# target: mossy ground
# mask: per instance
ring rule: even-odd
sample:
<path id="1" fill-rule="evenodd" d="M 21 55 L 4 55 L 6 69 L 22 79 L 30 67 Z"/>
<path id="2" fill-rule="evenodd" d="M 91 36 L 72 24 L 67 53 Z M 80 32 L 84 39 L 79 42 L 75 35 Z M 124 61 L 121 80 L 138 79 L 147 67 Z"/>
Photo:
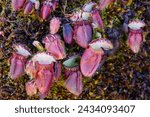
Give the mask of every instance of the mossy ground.
<path id="1" fill-rule="evenodd" d="M 105 62 L 99 71 L 99 73 L 92 78 L 84 78 L 84 89 L 82 94 L 78 97 L 75 96 L 68 92 L 63 86 L 63 77 L 56 83 L 52 87 L 48 96 L 44 99 L 107 99 L 150 99 L 150 34 L 146 34 L 145 41 L 139 53 L 137 54 L 132 53 L 130 49 L 127 46 L 126 42 L 127 38 L 127 34 L 121 32 L 120 46 L 116 52 L 112 55 L 107 57 Z M 49 33 L 49 21 L 42 21 L 36 16 L 36 12 L 31 15 L 23 15 L 22 11 L 17 12 L 13 12 L 10 4 L 10 0 L 0 0 L 0 31 L 3 31 L 5 35 L 4 37 L 0 36 L 0 99 L 40 99 L 36 96 L 31 97 L 27 96 L 25 89 L 25 83 L 29 80 L 29 76 L 25 75 L 17 81 L 12 81 L 9 76 L 9 69 L 8 60 L 11 55 L 12 51 L 12 44 L 17 43 L 21 43 L 25 44 L 30 47 L 32 52 L 36 54 L 37 50 L 31 43 L 35 40 L 41 41 L 44 36 Z M 104 21 L 106 27 L 116 27 L 120 28 L 123 22 L 120 16 L 122 12 L 124 12 L 128 9 L 132 10 L 136 14 L 134 18 L 145 19 L 147 24 L 150 18 L 146 17 L 146 6 L 140 6 L 137 11 L 137 0 L 133 1 L 129 6 L 122 7 L 120 3 L 111 5 L 104 11 L 101 14 Z M 60 0 L 60 4 L 56 11 L 49 17 L 56 16 L 63 17 L 67 13 L 71 13 L 75 8 L 80 7 L 89 0 L 72 0 L 66 3 L 65 0 Z M 68 55 L 75 53 L 83 52 L 83 49 L 79 48 L 74 42 L 73 46 L 66 45 L 66 48 Z M 144 31 L 149 33 L 149 26 L 146 26 Z M 107 37 L 106 33 L 104 33 L 104 30 L 101 30 L 103 37 Z M 60 30 L 60 34 L 62 34 L 62 30 Z"/>

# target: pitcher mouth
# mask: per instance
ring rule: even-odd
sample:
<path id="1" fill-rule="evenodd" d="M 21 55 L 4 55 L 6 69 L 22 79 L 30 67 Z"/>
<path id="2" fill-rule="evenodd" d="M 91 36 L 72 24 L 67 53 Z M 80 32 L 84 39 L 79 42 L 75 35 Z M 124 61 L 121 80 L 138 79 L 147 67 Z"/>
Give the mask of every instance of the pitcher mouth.
<path id="1" fill-rule="evenodd" d="M 101 50 L 103 47 L 104 50 L 108 50 L 113 49 L 113 45 L 112 45 L 111 41 L 107 40 L 109 39 L 104 39 L 100 38 L 100 39 L 95 40 L 88 45 L 93 49 L 97 51 Z"/>
<path id="2" fill-rule="evenodd" d="M 36 61 L 40 64 L 45 65 L 53 63 L 51 62 L 56 62 L 56 61 L 53 56 L 47 53 L 42 52 L 44 53 L 40 53 L 36 54 L 33 58 L 33 61 L 37 62 Z"/>
<path id="3" fill-rule="evenodd" d="M 66 67 L 71 68 L 75 67 L 79 65 L 80 57 L 81 56 L 75 55 L 73 56 L 70 57 L 70 58 L 63 62 L 63 65 Z"/>
<path id="4" fill-rule="evenodd" d="M 33 3 L 34 3 L 39 0 L 29 0 Z"/>
<path id="5" fill-rule="evenodd" d="M 92 2 L 88 3 L 83 6 L 83 11 L 87 12 L 91 12 L 94 6 L 96 6 L 96 3 Z"/>
<path id="6" fill-rule="evenodd" d="M 15 44 L 14 47 L 14 49 L 17 51 L 15 52 L 21 55 L 26 57 L 31 55 L 31 54 L 28 49 L 28 48 L 23 45 L 19 44 Z"/>
<path id="7" fill-rule="evenodd" d="M 129 28 L 134 30 L 138 30 L 146 25 L 145 24 L 143 21 L 137 20 L 133 20 L 135 21 L 131 21 L 128 25 Z"/>

